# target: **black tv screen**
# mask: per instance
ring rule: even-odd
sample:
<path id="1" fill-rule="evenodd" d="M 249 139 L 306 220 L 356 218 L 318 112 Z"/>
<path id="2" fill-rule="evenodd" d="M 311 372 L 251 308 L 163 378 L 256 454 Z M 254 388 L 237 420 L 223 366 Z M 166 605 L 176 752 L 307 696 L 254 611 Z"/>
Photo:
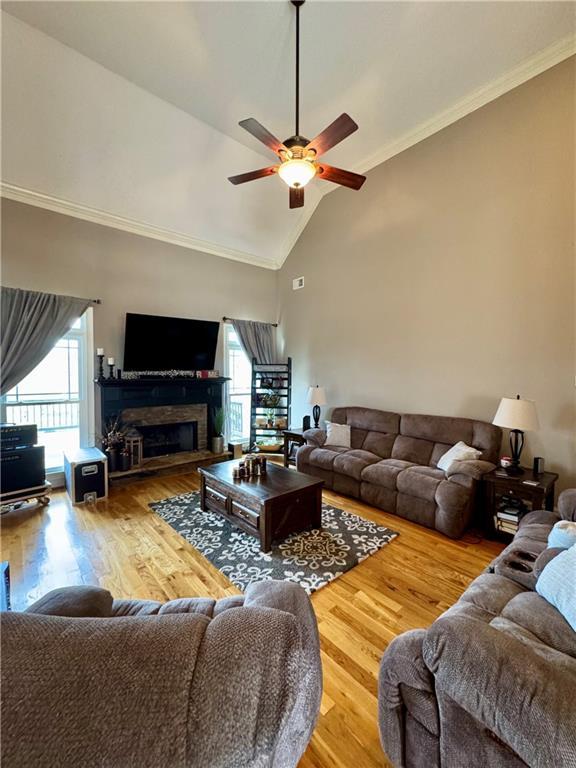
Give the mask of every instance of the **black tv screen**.
<path id="1" fill-rule="evenodd" d="M 219 322 L 127 313 L 125 329 L 124 360 L 124 370 L 132 372 L 181 370 L 186 371 L 209 370 L 214 368 L 215 357 L 219 328 Z"/>

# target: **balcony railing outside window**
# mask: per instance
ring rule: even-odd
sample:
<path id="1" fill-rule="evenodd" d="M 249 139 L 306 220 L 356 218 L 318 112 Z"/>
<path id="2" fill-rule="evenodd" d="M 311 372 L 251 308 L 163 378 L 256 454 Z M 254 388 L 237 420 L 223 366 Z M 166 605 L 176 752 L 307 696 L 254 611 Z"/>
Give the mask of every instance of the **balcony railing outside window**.
<path id="1" fill-rule="evenodd" d="M 61 471 L 63 464 L 63 452 L 79 448 L 82 432 L 86 433 L 87 417 L 86 397 L 87 377 L 87 347 L 86 343 L 87 319 L 85 315 L 74 326 L 68 334 L 58 341 L 54 347 L 32 372 L 7 394 L 2 403 L 2 421 L 15 424 L 36 424 L 38 428 L 38 444 L 44 445 L 46 468 L 49 472 Z"/>

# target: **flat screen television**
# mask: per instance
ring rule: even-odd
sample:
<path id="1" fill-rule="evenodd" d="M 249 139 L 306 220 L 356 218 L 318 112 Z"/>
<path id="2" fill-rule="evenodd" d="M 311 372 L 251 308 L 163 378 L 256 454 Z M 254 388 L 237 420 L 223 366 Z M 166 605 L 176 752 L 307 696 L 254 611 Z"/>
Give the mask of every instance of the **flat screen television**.
<path id="1" fill-rule="evenodd" d="M 128 372 L 163 372 L 171 370 L 192 371 L 213 369 L 220 323 L 216 322 L 190 319 L 127 313 L 125 328 L 124 359 L 124 370 Z"/>

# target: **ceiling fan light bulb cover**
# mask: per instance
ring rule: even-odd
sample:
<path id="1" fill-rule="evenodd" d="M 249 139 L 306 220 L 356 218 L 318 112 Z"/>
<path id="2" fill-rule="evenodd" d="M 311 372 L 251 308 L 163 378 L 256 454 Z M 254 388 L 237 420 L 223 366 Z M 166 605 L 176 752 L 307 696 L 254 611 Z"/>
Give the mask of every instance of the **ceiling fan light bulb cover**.
<path id="1" fill-rule="evenodd" d="M 278 170 L 278 174 L 289 187 L 298 188 L 304 187 L 316 174 L 316 167 L 310 162 L 303 159 L 292 159 L 281 164 Z"/>

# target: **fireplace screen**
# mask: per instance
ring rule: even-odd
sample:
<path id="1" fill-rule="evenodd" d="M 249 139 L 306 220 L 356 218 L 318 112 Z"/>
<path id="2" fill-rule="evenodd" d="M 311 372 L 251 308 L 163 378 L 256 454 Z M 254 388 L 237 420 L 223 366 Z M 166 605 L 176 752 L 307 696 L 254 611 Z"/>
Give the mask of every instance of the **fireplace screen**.
<path id="1" fill-rule="evenodd" d="M 184 451 L 193 451 L 198 449 L 198 430 L 196 421 L 168 424 L 146 425 L 138 425 L 137 429 L 143 436 L 143 458 L 167 455 Z"/>

